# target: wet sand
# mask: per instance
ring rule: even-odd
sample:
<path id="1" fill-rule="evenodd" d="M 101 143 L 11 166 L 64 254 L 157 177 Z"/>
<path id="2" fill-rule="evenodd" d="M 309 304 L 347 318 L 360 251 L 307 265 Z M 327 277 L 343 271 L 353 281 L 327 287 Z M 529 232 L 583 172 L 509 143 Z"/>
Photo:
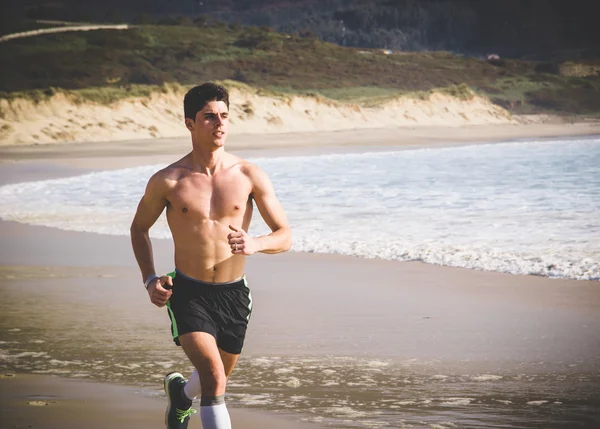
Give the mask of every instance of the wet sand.
<path id="1" fill-rule="evenodd" d="M 2 416 L 0 420 L 2 428 L 63 429 L 67 428 L 92 429 L 123 428 L 137 428 L 152 429 L 164 428 L 164 398 L 147 396 L 138 388 L 127 386 L 54 377 L 23 374 L 0 379 L 2 390 Z M 233 427 L 272 429 L 286 428 L 295 429 L 310 429 L 316 426 L 295 422 L 293 418 L 239 409 L 230 410 Z M 200 427 L 199 418 L 192 416 L 190 427 Z"/>
<path id="2" fill-rule="evenodd" d="M 412 427 L 429 428 L 441 418 L 461 427 L 495 427 L 518 415 L 514 428 L 534 427 L 522 423 L 555 420 L 548 410 L 530 411 L 535 404 L 566 403 L 583 397 L 577 408 L 592 408 L 581 415 L 570 409 L 553 410 L 565 422 L 544 427 L 560 428 L 583 427 L 599 409 L 600 293 L 597 282 L 547 279 L 540 277 L 510 275 L 428 265 L 292 252 L 284 255 L 257 255 L 249 260 L 247 273 L 254 296 L 254 311 L 244 352 L 232 377 L 228 400 L 233 413 L 246 407 L 261 411 L 255 415 L 236 414 L 244 423 L 237 427 L 262 428 L 261 419 L 277 410 L 287 412 L 281 427 L 290 428 L 306 420 L 314 427 L 348 427 L 347 418 L 353 416 L 369 419 L 387 409 L 383 401 L 369 413 L 368 404 L 386 397 L 398 417 L 407 416 Z M 125 237 L 113 237 L 1 222 L 0 287 L 4 298 L 0 304 L 4 371 L 17 372 L 17 379 L 1 379 L 3 412 L 18 428 L 47 411 L 52 422 L 69 412 L 89 421 L 109 409 L 110 418 L 119 419 L 122 403 L 130 400 L 133 385 L 139 394 L 134 403 L 139 425 L 106 427 L 147 427 L 154 418 L 162 419 L 165 397 L 159 392 L 163 374 L 176 369 L 188 376 L 192 370 L 181 351 L 171 343 L 166 310 L 152 307 L 144 291 Z M 72 396 L 32 413 L 25 399 L 64 387 L 64 380 L 47 375 L 79 378 L 74 398 L 101 395 L 102 401 L 91 400 L 83 409 Z M 162 272 L 172 268 L 169 241 L 155 240 L 157 267 Z M 483 424 L 472 423 L 473 410 L 462 409 L 472 400 L 493 411 L 480 411 Z M 498 402 L 516 404 L 497 410 L 493 407 Z M 93 379 L 112 384 L 99 390 Z M 24 373 L 39 374 L 22 384 Z M 439 409 L 427 404 L 439 402 Z M 367 419 L 360 427 L 370 427 Z"/>
<path id="3" fill-rule="evenodd" d="M 600 369 L 600 290 L 598 282 L 515 275 L 438 266 L 421 263 L 363 259 L 345 256 L 289 252 L 278 255 L 255 255 L 247 261 L 247 273 L 253 293 L 255 308 L 245 354 L 296 354 L 387 357 L 440 361 L 447 365 L 488 365 L 511 367 L 540 362 L 559 370 L 562 362 L 577 362 L 579 368 Z M 5 316 L 14 313 L 33 327 L 43 316 L 60 331 L 76 325 L 90 313 L 108 329 L 128 328 L 152 342 L 161 334 L 166 345 L 171 346 L 164 309 L 157 309 L 148 303 L 127 237 L 106 236 L 0 221 L 0 235 L 2 239 L 0 280 L 5 294 Z M 172 244 L 167 240 L 153 240 L 157 271 L 172 272 Z M 47 300 L 50 308 L 36 318 L 37 307 L 16 311 L 21 296 Z M 51 320 L 62 307 L 61 322 Z M 143 335 L 146 326 L 156 326 L 156 330 Z"/>
<path id="4" fill-rule="evenodd" d="M 348 427 L 355 421 L 369 428 L 371 418 L 387 419 L 388 427 L 475 427 L 537 427 L 594 427 L 600 407 L 600 291 L 597 282 L 547 279 L 410 263 L 291 252 L 283 255 L 256 255 L 249 258 L 247 271 L 255 305 L 247 341 L 239 368 L 233 373 L 229 401 L 234 421 L 243 428 Z M 160 392 L 161 378 L 170 370 L 192 371 L 181 351 L 170 342 L 168 316 L 148 302 L 127 237 L 116 237 L 0 222 L 0 315 L 1 367 L 4 372 L 14 372 L 18 376 L 0 379 L 2 398 L 2 427 L 64 428 L 97 427 L 162 427 L 165 398 Z M 115 168 L 166 161 L 173 149 L 162 145 L 155 154 L 133 157 L 134 147 L 125 155 L 113 145 L 94 157 L 94 150 L 79 155 L 62 147 L 53 155 L 34 154 L 15 158 L 4 152 L 0 184 L 78 174 L 91 169 Z M 172 245 L 166 240 L 153 240 L 158 271 L 172 271 Z M 41 397 L 49 405 L 38 407 L 26 404 Z M 79 419 L 69 425 L 66 415 Z M 124 404 L 134 410 L 125 414 Z M 558 409 L 543 409 L 551 404 Z"/>

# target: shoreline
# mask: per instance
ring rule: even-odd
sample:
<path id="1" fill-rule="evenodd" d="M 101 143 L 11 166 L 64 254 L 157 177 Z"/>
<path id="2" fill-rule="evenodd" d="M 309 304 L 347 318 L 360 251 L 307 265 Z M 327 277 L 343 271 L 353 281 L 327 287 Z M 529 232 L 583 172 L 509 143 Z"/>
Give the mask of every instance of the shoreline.
<path id="1" fill-rule="evenodd" d="M 454 128 L 415 128 L 408 130 L 412 133 L 399 136 L 396 129 L 375 129 L 362 132 L 298 133 L 265 136 L 262 140 L 250 135 L 231 136 L 233 143 L 226 145 L 232 153 L 245 157 L 278 157 L 311 156 L 329 154 L 365 153 L 379 151 L 425 150 L 470 145 L 492 145 L 496 142 L 518 142 L 530 139 L 530 133 L 542 135 L 532 141 L 560 141 L 574 135 L 582 139 L 600 137 L 600 125 L 590 124 L 541 126 L 531 125 L 506 127 L 502 125 Z M 175 160 L 172 156 L 180 156 L 188 151 L 190 143 L 184 139 L 174 140 L 155 140 L 153 146 L 141 146 L 141 142 L 132 141 L 123 146 L 118 142 L 98 143 L 98 149 L 95 144 L 65 145 L 52 145 L 42 152 L 27 150 L 28 157 L 20 157 L 21 151 L 0 153 L 0 163 L 3 167 L 3 172 L 0 176 L 0 185 L 17 183 L 25 177 L 30 181 L 60 178 L 107 170 L 122 169 L 147 165 L 165 165 Z M 377 142 L 371 146 L 360 145 L 368 133 Z M 136 152 L 138 145 L 143 148 L 140 154 Z"/>
<path id="2" fill-rule="evenodd" d="M 564 138 L 592 138 L 600 136 L 600 121 L 591 123 L 557 124 L 486 125 L 467 127 L 439 127 L 381 128 L 327 132 L 303 132 L 279 134 L 234 134 L 229 136 L 226 149 L 243 158 L 256 157 L 307 156 L 341 153 L 356 153 L 407 150 L 522 141 L 530 139 L 543 140 L 552 140 Z M 188 153 L 191 149 L 190 137 L 149 140 L 51 144 L 31 146 L 0 146 L 0 162 L 3 172 L 0 176 L 0 186 L 5 184 L 73 176 L 98 171 L 171 163 Z M 370 145 L 364 141 L 374 141 Z"/>
<path id="3" fill-rule="evenodd" d="M 242 356 L 267 354 L 294 356 L 312 349 L 310 355 L 358 356 L 445 362 L 448 367 L 460 368 L 466 355 L 471 365 L 483 365 L 491 360 L 496 367 L 519 367 L 528 362 L 552 363 L 550 355 L 556 354 L 551 338 L 558 336 L 577 345 L 560 351 L 561 362 L 572 361 L 574 352 L 579 351 L 578 369 L 587 368 L 591 371 L 600 361 L 594 350 L 594 344 L 600 345 L 600 297 L 597 281 L 552 278 L 437 265 L 414 261 L 399 261 L 330 254 L 289 252 L 278 255 L 255 255 L 248 259 L 246 270 L 255 301 L 265 308 L 252 315 L 254 330 Z M 9 294 L 43 297 L 43 291 L 36 291 L 34 284 L 48 284 L 43 289 L 55 289 L 59 297 L 84 283 L 92 287 L 86 296 L 71 296 L 72 300 L 81 301 L 80 317 L 92 302 L 110 303 L 110 296 L 104 296 L 101 291 L 116 278 L 135 288 L 119 292 L 126 301 L 114 308 L 129 305 L 134 314 L 123 316 L 124 322 L 143 330 L 154 323 L 164 324 L 162 311 L 148 305 L 143 289 L 137 287 L 141 280 L 128 238 L 0 221 L 0 235 L 4 244 L 0 249 L 0 286 L 15 281 L 21 284 L 20 289 Z M 152 239 L 157 271 L 166 273 L 173 270 L 173 246 L 169 239 Z M 438 338 L 428 346 L 419 338 L 411 338 L 411 331 L 434 328 L 457 329 L 451 339 Z M 498 356 L 486 349 L 487 339 L 476 325 L 472 325 L 472 317 L 487 324 L 502 351 Z M 347 338 L 329 337 L 329 329 L 341 332 L 354 325 L 357 333 L 372 347 L 360 347 L 358 343 L 346 343 Z M 366 287 L 375 287 L 376 293 L 365 295 L 357 316 L 345 310 Z M 385 340 L 391 331 L 403 332 L 406 337 L 400 352 Z M 381 327 L 380 331 L 367 331 L 361 334 L 361 316 Z M 542 321 L 554 324 L 552 336 L 542 335 L 538 330 Z M 320 316 L 308 320 L 295 312 L 307 307 Z M 414 302 L 416 306 L 395 314 L 396 303 Z M 167 335 L 160 341 L 167 351 L 173 352 L 172 342 Z M 568 366 L 559 365 L 535 368 L 569 372 Z M 71 320 L 64 318 L 65 327 L 76 322 L 78 315 L 74 312 Z M 531 327 L 523 323 L 534 314 L 537 319 Z M 514 337 L 510 332 L 517 332 L 522 328 L 531 333 Z M 287 321 L 281 326 L 271 326 L 273 318 Z M 564 311 L 564 326 L 558 326 L 559 313 Z M 310 335 L 327 327 L 324 337 Z M 588 335 L 588 342 L 580 342 L 579 334 Z M 119 324 L 106 318 L 105 324 L 115 327 Z M 452 341 L 461 343 L 459 348 L 452 347 Z M 510 320 L 503 320 L 505 314 L 511 314 Z M 54 302 L 58 312 L 62 304 Z M 454 327 L 438 325 L 450 322 Z M 428 319 L 430 327 L 421 324 Z M 321 297 L 317 303 L 311 296 Z M 270 334 L 254 336 L 262 331 Z M 536 352 L 530 355 L 529 346 Z"/>

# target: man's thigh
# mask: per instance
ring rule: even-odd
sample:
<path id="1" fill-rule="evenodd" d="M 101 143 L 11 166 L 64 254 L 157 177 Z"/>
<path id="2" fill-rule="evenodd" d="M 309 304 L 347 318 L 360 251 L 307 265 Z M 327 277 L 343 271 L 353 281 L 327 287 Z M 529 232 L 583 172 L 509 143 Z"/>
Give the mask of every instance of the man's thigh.
<path id="1" fill-rule="evenodd" d="M 240 354 L 232 354 L 225 351 L 221 349 L 219 349 L 220 356 L 223 363 L 226 377 L 228 380 L 238 361 Z"/>

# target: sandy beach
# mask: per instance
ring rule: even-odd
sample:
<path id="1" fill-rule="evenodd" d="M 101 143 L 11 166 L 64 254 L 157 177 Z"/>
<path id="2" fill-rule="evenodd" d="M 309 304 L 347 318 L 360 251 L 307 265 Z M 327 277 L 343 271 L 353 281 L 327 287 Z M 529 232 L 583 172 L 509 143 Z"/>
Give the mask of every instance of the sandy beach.
<path id="1" fill-rule="evenodd" d="M 406 262 L 365 259 L 343 256 L 291 252 L 283 255 L 256 255 L 248 260 L 247 272 L 256 305 L 240 366 L 232 376 L 228 399 L 234 428 L 380 427 L 393 428 L 509 427 L 590 428 L 600 425 L 600 290 L 598 282 L 505 274 Z M 192 371 L 181 352 L 170 340 L 167 314 L 148 303 L 127 237 L 74 232 L 2 221 L 0 225 L 0 289 L 4 298 L 0 304 L 1 370 L 6 376 L 1 377 L 2 428 L 161 428 L 165 403 L 160 384 L 164 374 L 177 368 L 187 375 Z M 240 154 L 281 155 L 410 147 L 600 134 L 599 124 L 524 124 L 454 128 L 414 128 L 258 136 L 232 135 L 229 149 Z M 164 139 L 159 140 L 1 148 L 0 157 L 0 184 L 77 175 L 89 171 L 168 162 L 190 149 L 187 139 Z M 157 269 L 163 273 L 172 270 L 172 246 L 168 240 L 153 240 Z M 189 427 L 201 427 L 196 416 Z"/>
<path id="2" fill-rule="evenodd" d="M 13 377 L 6 377 L 0 380 L 2 384 L 2 415 L 1 422 L 3 428 L 42 428 L 46 429 L 79 428 L 99 429 L 112 428 L 164 428 L 164 398 L 149 396 L 138 388 L 97 382 L 83 382 L 78 380 L 47 376 L 40 376 L 25 374 L 18 374 Z M 294 418 L 239 409 L 233 409 L 231 413 L 232 424 L 242 427 L 273 429 L 281 428 L 308 429 L 315 426 L 296 422 Z"/>
<path id="3" fill-rule="evenodd" d="M 235 126 L 226 144 L 229 150 L 244 155 L 250 152 L 259 152 L 267 156 L 272 155 L 278 156 L 291 155 L 373 150 L 388 150 L 392 148 L 439 147 L 450 145 L 483 143 L 529 139 L 559 138 L 564 137 L 600 135 L 600 121 L 568 123 L 560 121 L 553 123 L 522 123 L 454 126 L 422 126 L 357 129 L 334 131 L 252 134 L 236 132 Z M 121 168 L 165 160 L 166 155 L 181 155 L 190 150 L 189 138 L 187 137 L 69 143 L 50 143 L 42 145 L 12 145 L 0 147 L 0 162 L 11 163 L 51 160 L 53 164 L 58 163 L 67 167 L 98 168 Z"/>

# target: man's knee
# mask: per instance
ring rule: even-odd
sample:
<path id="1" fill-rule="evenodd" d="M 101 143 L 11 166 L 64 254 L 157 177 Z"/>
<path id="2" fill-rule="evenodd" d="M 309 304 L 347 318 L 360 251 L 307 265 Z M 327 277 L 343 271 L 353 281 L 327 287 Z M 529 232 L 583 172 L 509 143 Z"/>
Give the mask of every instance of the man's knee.
<path id="1" fill-rule="evenodd" d="M 204 370 L 200 369 L 199 371 L 201 382 L 202 395 L 217 396 L 223 394 L 226 388 L 227 378 L 223 366 L 219 365 L 220 366 L 212 366 Z"/>

